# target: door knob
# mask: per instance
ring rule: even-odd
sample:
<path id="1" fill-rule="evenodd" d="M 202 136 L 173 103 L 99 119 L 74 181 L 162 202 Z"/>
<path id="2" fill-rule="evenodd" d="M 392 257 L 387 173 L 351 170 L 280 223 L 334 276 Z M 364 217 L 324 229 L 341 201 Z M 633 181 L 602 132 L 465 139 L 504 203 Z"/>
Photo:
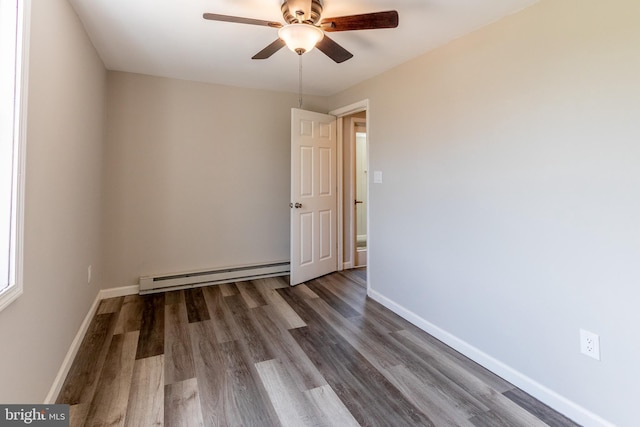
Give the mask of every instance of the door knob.
<path id="1" fill-rule="evenodd" d="M 303 205 L 300 203 L 296 202 L 294 206 L 297 209 L 302 208 Z"/>
<path id="2" fill-rule="evenodd" d="M 365 202 L 359 200 L 355 200 L 355 204 L 361 204 Z"/>

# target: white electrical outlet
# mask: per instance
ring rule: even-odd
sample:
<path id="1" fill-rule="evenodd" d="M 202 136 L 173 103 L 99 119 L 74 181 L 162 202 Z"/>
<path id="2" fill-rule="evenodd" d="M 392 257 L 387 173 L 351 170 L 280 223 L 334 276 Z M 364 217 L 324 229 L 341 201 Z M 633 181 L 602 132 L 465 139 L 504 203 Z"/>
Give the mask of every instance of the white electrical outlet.
<path id="1" fill-rule="evenodd" d="M 595 359 L 600 361 L 600 356 L 599 335 L 582 329 L 580 329 L 580 347 L 582 353 Z"/>
<path id="2" fill-rule="evenodd" d="M 87 271 L 87 283 L 90 284 L 92 279 L 92 267 L 93 266 L 89 265 Z"/>

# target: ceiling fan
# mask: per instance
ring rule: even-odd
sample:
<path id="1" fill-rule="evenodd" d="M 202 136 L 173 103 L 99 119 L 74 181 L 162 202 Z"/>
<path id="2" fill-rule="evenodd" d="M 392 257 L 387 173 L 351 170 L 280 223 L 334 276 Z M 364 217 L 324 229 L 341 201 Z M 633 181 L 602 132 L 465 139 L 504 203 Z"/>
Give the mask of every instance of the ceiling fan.
<path id="1" fill-rule="evenodd" d="M 284 0 L 281 7 L 283 17 L 286 25 L 279 22 L 208 13 L 203 13 L 203 19 L 239 23 L 271 27 L 279 29 L 279 38 L 252 57 L 252 59 L 267 59 L 286 45 L 293 51 L 300 55 L 316 47 L 337 63 L 341 63 L 353 57 L 351 53 L 327 36 L 325 33 L 330 32 L 390 28 L 398 27 L 398 14 L 395 10 L 322 19 L 323 0 Z"/>

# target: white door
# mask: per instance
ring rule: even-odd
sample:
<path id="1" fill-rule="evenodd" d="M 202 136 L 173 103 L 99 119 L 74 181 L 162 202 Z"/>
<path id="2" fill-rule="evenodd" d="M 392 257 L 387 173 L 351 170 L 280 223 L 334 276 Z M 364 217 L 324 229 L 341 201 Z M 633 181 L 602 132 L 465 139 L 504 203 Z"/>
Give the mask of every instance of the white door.
<path id="1" fill-rule="evenodd" d="M 291 120 L 291 248 L 290 285 L 295 285 L 332 272 L 337 270 L 337 185 L 336 120 L 334 116 L 293 108 Z"/>

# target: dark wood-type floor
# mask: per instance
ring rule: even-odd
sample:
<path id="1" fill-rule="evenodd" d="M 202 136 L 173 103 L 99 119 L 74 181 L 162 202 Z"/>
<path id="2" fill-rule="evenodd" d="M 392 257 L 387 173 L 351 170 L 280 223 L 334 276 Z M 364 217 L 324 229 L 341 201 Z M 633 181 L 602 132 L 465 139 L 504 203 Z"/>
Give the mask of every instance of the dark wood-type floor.
<path id="1" fill-rule="evenodd" d="M 352 270 L 326 276 L 291 289 L 286 278 L 274 278 L 142 296 L 134 295 L 102 301 L 56 402 L 71 404 L 71 426 L 161 425 L 174 426 L 416 426 L 576 426 L 572 422 L 366 297 L 364 270 Z"/>

